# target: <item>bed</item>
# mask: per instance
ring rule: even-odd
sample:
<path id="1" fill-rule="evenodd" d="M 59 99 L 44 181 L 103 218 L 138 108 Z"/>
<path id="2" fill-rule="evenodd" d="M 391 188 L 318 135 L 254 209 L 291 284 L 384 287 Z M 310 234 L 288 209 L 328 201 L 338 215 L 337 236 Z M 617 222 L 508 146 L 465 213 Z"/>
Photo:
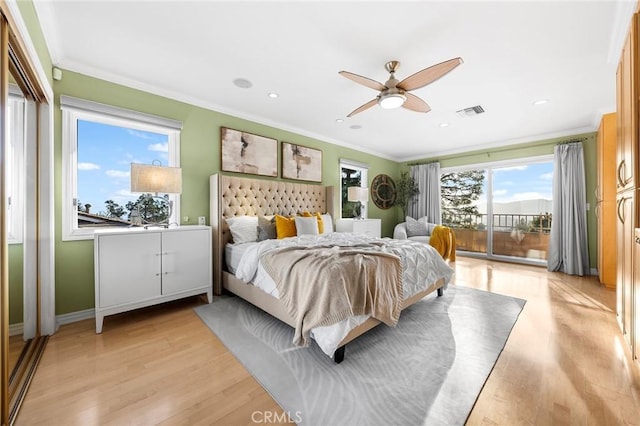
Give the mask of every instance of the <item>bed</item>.
<path id="1" fill-rule="evenodd" d="M 227 291 L 245 300 L 291 326 L 296 328 L 296 320 L 282 301 L 273 295 L 274 291 L 247 282 L 251 276 L 255 277 L 258 271 L 265 282 L 265 274 L 259 263 L 249 267 L 257 269 L 254 274 L 245 272 L 241 274 L 247 281 L 239 278 L 230 271 L 245 255 L 237 252 L 252 251 L 259 254 L 265 251 L 259 244 L 275 249 L 279 248 L 281 244 L 290 245 L 284 240 L 262 242 L 257 245 L 237 244 L 243 248 L 226 247 L 232 242 L 226 219 L 241 216 L 295 215 L 303 211 L 335 213 L 333 187 L 325 186 L 246 178 L 215 174 L 210 178 L 210 219 L 213 232 L 214 274 L 214 294 L 219 295 Z M 382 322 L 372 317 L 358 316 L 330 327 L 319 327 L 312 330 L 312 336 L 327 355 L 332 356 L 337 364 L 344 359 L 346 344 Z M 437 256 L 429 258 L 430 265 L 436 265 L 437 272 L 429 271 L 430 281 L 422 283 L 422 288 L 414 289 L 409 296 L 405 293 L 399 303 L 402 310 L 433 292 L 441 295 L 452 274 L 452 269 Z M 325 245 L 329 242 L 347 237 L 336 233 L 335 235 L 312 236 L 296 238 L 306 245 Z M 380 239 L 373 244 L 391 245 L 388 251 L 407 249 L 399 246 L 400 240 Z M 349 236 L 356 239 L 352 244 L 370 244 L 359 237 Z M 233 265 L 227 265 L 225 252 L 232 257 L 227 257 Z M 403 244 L 418 244 L 406 240 Z M 241 265 L 245 270 L 248 265 Z"/>

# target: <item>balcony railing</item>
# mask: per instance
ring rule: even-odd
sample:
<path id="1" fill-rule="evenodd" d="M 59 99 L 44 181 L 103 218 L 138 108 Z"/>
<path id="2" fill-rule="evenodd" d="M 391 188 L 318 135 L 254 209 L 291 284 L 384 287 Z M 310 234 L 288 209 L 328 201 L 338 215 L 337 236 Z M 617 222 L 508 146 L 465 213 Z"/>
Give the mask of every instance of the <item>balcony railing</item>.
<path id="1" fill-rule="evenodd" d="M 547 260 L 547 255 L 551 222 L 551 214 L 546 213 L 536 215 L 514 214 L 492 214 L 493 226 L 493 254 L 531 259 Z M 443 223 L 455 230 L 457 250 L 485 253 L 487 252 L 487 226 L 488 214 L 474 214 L 456 215 L 443 211 Z"/>

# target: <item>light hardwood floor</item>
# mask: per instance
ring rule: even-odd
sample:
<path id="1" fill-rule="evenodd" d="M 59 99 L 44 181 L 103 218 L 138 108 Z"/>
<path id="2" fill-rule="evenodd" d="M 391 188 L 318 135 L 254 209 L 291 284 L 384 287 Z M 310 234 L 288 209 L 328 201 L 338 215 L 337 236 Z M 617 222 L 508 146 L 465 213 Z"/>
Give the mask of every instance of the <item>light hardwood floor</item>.
<path id="1" fill-rule="evenodd" d="M 94 322 L 89 320 L 63 326 L 50 340 L 17 420 L 17 425 L 168 425 L 215 424 L 226 425 L 277 424 L 264 421 L 285 414 L 268 394 L 235 359 L 191 310 L 202 301 L 194 298 L 106 318 L 103 333 L 96 336 Z M 550 425 L 554 424 L 605 425 L 640 424 L 640 375 L 631 362 L 615 319 L 615 293 L 600 286 L 594 277 L 582 278 L 547 272 L 541 268 L 458 257 L 454 285 L 466 286 L 527 299 L 526 304 L 496 365 L 485 385 L 468 420 L 468 425 Z"/>

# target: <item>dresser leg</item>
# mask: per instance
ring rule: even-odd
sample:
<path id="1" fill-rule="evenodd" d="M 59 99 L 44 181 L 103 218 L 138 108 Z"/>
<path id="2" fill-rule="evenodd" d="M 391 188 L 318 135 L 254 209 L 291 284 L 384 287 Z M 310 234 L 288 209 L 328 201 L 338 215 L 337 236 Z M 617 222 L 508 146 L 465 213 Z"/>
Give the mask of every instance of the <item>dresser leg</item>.
<path id="1" fill-rule="evenodd" d="M 99 334 L 102 332 L 104 315 L 96 313 L 95 315 L 96 325 L 96 333 Z"/>

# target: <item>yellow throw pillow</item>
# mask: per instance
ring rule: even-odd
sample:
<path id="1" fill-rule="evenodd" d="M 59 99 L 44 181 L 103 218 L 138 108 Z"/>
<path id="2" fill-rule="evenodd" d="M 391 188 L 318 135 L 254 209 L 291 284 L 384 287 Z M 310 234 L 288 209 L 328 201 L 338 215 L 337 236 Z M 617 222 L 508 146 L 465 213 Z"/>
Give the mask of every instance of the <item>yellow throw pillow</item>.
<path id="1" fill-rule="evenodd" d="M 306 217 L 316 217 L 318 222 L 318 230 L 319 234 L 323 234 L 324 232 L 324 223 L 321 215 L 318 211 L 313 214 L 307 211 L 303 212 L 302 212 L 301 216 Z"/>
<path id="2" fill-rule="evenodd" d="M 318 226 L 319 234 L 323 234 L 324 232 L 324 222 L 322 218 L 322 215 L 318 212 L 316 212 L 315 215 L 318 221 Z"/>
<path id="3" fill-rule="evenodd" d="M 295 224 L 295 219 L 292 217 L 290 218 L 279 215 L 275 216 L 276 231 L 277 239 L 282 239 L 284 238 L 297 236 L 297 232 Z"/>

